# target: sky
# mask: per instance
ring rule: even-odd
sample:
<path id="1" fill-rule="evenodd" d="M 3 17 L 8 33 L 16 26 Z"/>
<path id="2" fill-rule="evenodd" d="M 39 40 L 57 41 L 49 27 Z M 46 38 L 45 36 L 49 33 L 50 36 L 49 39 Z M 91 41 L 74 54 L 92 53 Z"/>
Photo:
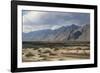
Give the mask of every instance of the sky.
<path id="1" fill-rule="evenodd" d="M 81 13 L 77 12 L 79 13 L 71 12 L 58 12 L 48 11 L 50 12 L 45 11 L 41 11 L 27 10 L 22 10 L 22 16 L 23 28 L 23 32 L 28 33 L 29 32 L 41 30 L 48 29 L 54 30 L 62 27 L 63 26 L 69 26 L 73 24 L 79 25 L 90 24 L 90 14 L 88 13 Z"/>

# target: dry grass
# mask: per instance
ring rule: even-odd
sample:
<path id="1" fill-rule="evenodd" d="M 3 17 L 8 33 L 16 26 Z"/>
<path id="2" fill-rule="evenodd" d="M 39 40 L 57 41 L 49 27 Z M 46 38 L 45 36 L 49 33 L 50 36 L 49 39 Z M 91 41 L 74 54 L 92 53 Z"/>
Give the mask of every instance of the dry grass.
<path id="1" fill-rule="evenodd" d="M 36 48 L 38 49 L 34 48 L 23 48 L 22 51 L 22 61 L 25 62 L 30 62 L 45 61 L 56 61 L 60 60 L 58 61 L 63 60 L 67 60 L 82 59 L 89 59 L 90 57 L 90 51 L 89 47 L 67 47 L 63 48 Z"/>

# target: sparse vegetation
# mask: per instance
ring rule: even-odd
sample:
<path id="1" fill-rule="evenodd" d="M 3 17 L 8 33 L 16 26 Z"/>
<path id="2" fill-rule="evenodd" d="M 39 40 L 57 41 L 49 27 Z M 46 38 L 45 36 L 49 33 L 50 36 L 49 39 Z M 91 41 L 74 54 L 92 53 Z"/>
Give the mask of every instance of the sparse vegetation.
<path id="1" fill-rule="evenodd" d="M 89 59 L 90 57 L 90 47 L 88 46 L 83 46 L 77 45 L 79 46 L 74 45 L 76 46 L 67 46 L 57 47 L 59 46 L 50 48 L 48 47 L 42 47 L 38 48 L 40 47 L 36 48 L 26 48 L 22 49 L 22 53 L 23 57 L 22 55 L 23 59 L 23 62 L 30 62 L 45 61 L 52 61 L 57 60 L 55 61 L 59 60 L 60 61 L 65 60 L 69 60 L 73 59 L 71 60 L 78 59 Z"/>
<path id="2" fill-rule="evenodd" d="M 32 54 L 32 52 L 28 52 L 25 56 L 27 57 L 31 57 L 35 55 Z"/>

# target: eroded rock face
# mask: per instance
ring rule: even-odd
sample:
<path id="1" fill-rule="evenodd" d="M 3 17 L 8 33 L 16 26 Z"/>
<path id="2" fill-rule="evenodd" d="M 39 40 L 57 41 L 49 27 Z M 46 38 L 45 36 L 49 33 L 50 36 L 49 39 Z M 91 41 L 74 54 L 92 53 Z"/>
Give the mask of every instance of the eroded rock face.
<path id="1" fill-rule="evenodd" d="M 56 61 L 54 60 L 58 61 L 63 60 L 78 59 L 89 59 L 90 57 L 90 51 L 89 47 L 67 47 L 65 48 L 36 48 L 38 49 L 32 48 L 28 48 L 22 49 L 22 61 L 25 62 L 30 62 L 45 61 Z"/>
<path id="2" fill-rule="evenodd" d="M 40 41 L 55 42 L 60 42 L 75 41 L 90 41 L 90 24 L 84 24 L 84 26 L 80 26 L 73 24 L 69 26 L 64 26 L 58 29 L 54 30 L 47 29 L 43 30 L 35 31 L 27 33 L 23 33 L 23 41 Z"/>

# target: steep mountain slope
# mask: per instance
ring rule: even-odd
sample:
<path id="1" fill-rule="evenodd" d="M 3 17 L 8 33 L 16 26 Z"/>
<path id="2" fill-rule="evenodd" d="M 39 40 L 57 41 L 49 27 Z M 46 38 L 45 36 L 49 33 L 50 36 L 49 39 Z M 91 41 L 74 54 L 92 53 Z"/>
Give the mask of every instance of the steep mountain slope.
<path id="1" fill-rule="evenodd" d="M 78 39 L 76 40 L 81 41 L 90 41 L 90 25 L 87 24 L 85 25 L 81 28 L 82 33 Z"/>
<path id="2" fill-rule="evenodd" d="M 87 24 L 83 26 L 80 26 L 73 24 L 69 26 L 64 26 L 58 29 L 54 30 L 47 29 L 43 30 L 35 31 L 27 33 L 23 33 L 23 41 L 40 41 L 55 42 L 60 42 L 75 41 L 89 41 L 90 39 L 90 26 L 91 25 Z"/>
<path id="3" fill-rule="evenodd" d="M 77 41 L 90 41 L 90 26 L 91 25 L 87 24 L 85 25 L 71 33 L 70 37 L 69 35 L 70 39 L 68 40 Z"/>

